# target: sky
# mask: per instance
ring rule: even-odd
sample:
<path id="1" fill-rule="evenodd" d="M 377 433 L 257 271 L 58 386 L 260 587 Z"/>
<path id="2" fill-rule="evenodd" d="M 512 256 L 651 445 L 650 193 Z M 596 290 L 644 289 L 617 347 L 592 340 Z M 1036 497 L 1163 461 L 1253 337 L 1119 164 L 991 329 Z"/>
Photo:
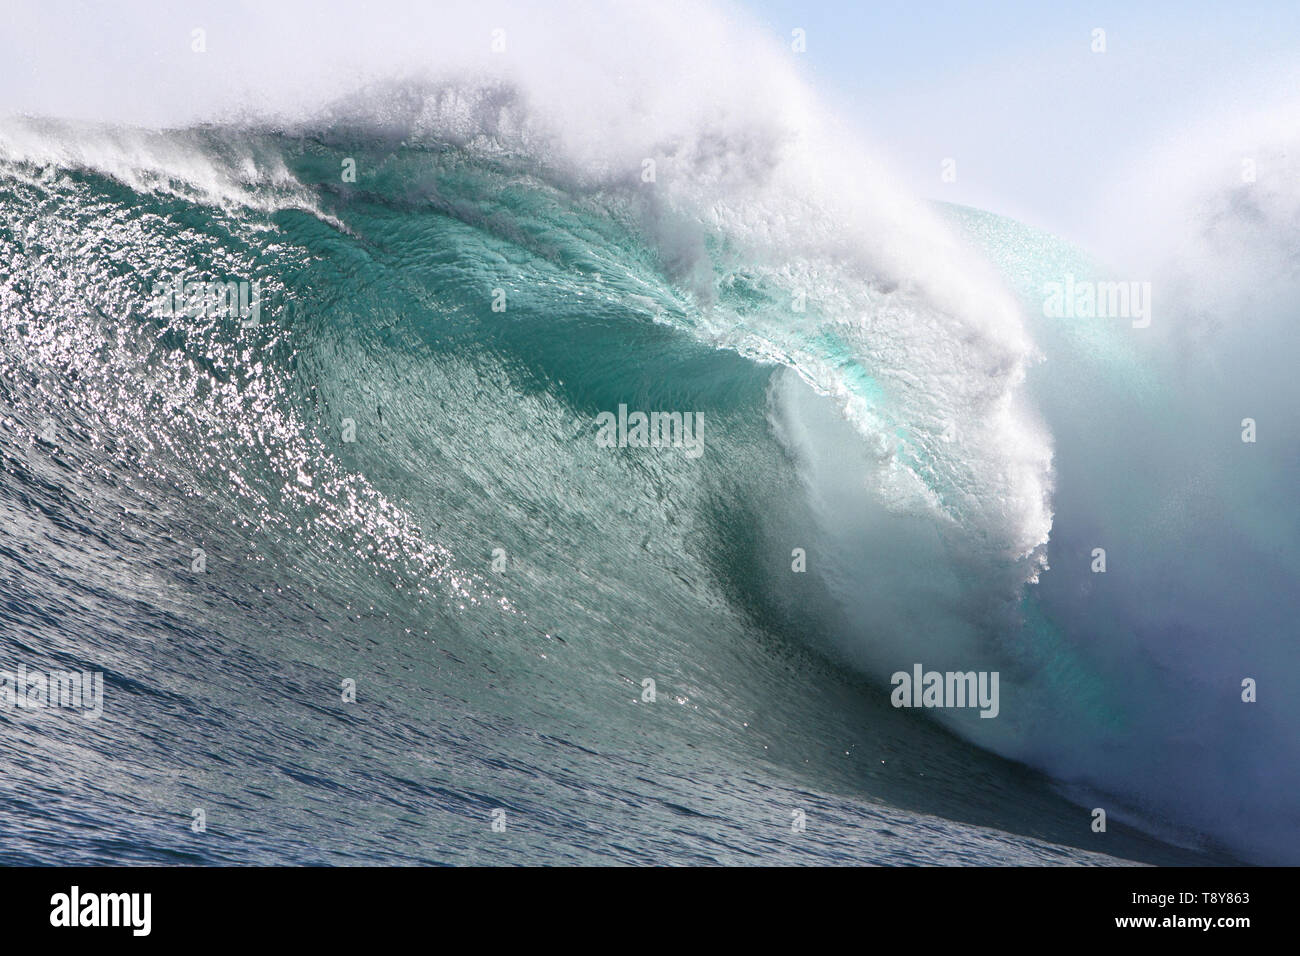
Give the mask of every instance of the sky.
<path id="1" fill-rule="evenodd" d="M 743 6 L 773 31 L 787 37 L 796 26 L 806 32 L 802 68 L 821 93 L 884 154 L 901 180 L 918 195 L 989 209 L 1086 244 L 1106 244 L 1108 191 L 1134 167 L 1178 142 L 1192 128 L 1223 129 L 1224 148 L 1233 149 L 1232 118 L 1267 109 L 1271 101 L 1294 99 L 1300 88 L 1300 2 L 1196 2 L 1002 3 L 743 0 Z M 1105 29 L 1105 53 L 1091 51 L 1095 28 Z M 955 182 L 941 180 L 941 163 L 954 159 Z M 1161 161 L 1179 163 L 1177 152 Z"/>
<path id="2" fill-rule="evenodd" d="M 1104 2 L 899 0 L 704 0 L 757 23 L 850 128 L 868 142 L 906 190 L 921 197 L 956 202 L 1007 215 L 1097 250 L 1114 246 L 1133 225 L 1115 206 L 1137 208 L 1153 183 L 1162 186 L 1161 162 L 1177 173 L 1201 163 L 1199 152 L 1249 152 L 1257 143 L 1235 141 L 1234 119 L 1254 113 L 1300 117 L 1300 0 Z M 187 111 L 203 116 L 202 103 L 216 92 L 244 88 L 244 100 L 259 104 L 296 86 L 313 95 L 326 85 L 346 81 L 349 61 L 394 65 L 409 59 L 437 62 L 437 42 L 485 43 L 487 27 L 509 22 L 517 53 L 527 45 L 529 17 L 544 25 L 562 19 L 555 4 L 414 0 L 303 0 L 269 3 L 258 0 L 125 0 L 106 6 L 83 0 L 6 0 L 0 4 L 0 111 L 97 119 L 119 111 L 124 122 L 159 123 Z M 578 11 L 569 31 L 586 56 L 622 57 L 624 0 L 565 0 Z M 671 0 L 647 0 L 697 45 L 701 19 Z M 195 58 L 190 49 L 190 29 L 197 24 L 209 27 L 212 55 Z M 563 74 L 569 65 L 563 51 L 543 50 L 540 71 Z M 693 82 L 678 65 L 653 74 L 656 83 Z M 789 50 L 794 29 L 805 31 L 806 52 Z M 1093 52 L 1096 29 L 1105 30 L 1105 52 Z M 942 179 L 945 159 L 955 179 Z"/>

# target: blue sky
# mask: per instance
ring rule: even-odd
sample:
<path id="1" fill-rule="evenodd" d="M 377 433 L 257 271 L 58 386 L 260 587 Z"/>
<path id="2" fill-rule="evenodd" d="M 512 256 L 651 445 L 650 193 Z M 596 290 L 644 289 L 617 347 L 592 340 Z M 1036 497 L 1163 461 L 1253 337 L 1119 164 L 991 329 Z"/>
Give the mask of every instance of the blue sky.
<path id="1" fill-rule="evenodd" d="M 1230 3 L 1100 3 L 812 2 L 793 0 L 743 0 L 743 6 L 784 37 L 796 26 L 806 30 L 808 48 L 801 64 L 820 91 L 889 158 L 908 186 L 921 195 L 988 208 L 1082 241 L 1096 237 L 1095 212 L 1104 201 L 1108 184 L 1183 130 L 1265 108 L 1269 100 L 1296 94 L 1300 72 L 1300 2 Z M 942 159 L 956 160 L 957 181 L 943 184 L 939 174 Z M 1107 52 L 1095 55 L 1090 48 L 1093 28 L 1105 29 Z"/>
<path id="2" fill-rule="evenodd" d="M 994 210 L 1100 250 L 1124 225 L 1101 211 L 1134 195 L 1117 184 L 1196 127 L 1227 130 L 1234 115 L 1267 111 L 1271 101 L 1300 102 L 1300 0 L 1062 3 L 1048 0 L 971 3 L 918 0 L 718 0 L 757 20 L 787 50 L 792 28 L 806 30 L 807 52 L 792 58 L 843 119 L 862 133 L 914 194 Z M 128 0 L 107 7 L 82 0 L 12 0 L 0 5 L 0 110 L 160 124 L 240 88 L 254 104 L 321 92 L 348 79 L 344 61 L 385 65 L 436 60 L 435 50 L 482 35 L 495 21 L 490 0 L 459 0 L 449 5 L 412 0 L 374 1 L 360 14 L 348 0 L 306 0 L 268 4 L 253 0 Z M 580 0 L 576 36 L 593 47 L 602 20 L 618 21 L 610 0 Z M 190 51 L 190 29 L 199 23 L 211 29 L 214 54 L 200 61 Z M 548 24 L 557 17 L 551 5 L 518 4 Z M 1230 153 L 1261 144 L 1209 142 L 1203 134 L 1197 142 Z M 1091 52 L 1094 28 L 1106 30 L 1106 53 Z M 955 160 L 956 182 L 941 181 L 941 162 Z M 1174 155 L 1170 165 L 1192 167 L 1199 157 Z M 692 31 L 689 9 L 678 16 L 684 33 Z M 526 17 L 514 35 L 528 36 Z"/>

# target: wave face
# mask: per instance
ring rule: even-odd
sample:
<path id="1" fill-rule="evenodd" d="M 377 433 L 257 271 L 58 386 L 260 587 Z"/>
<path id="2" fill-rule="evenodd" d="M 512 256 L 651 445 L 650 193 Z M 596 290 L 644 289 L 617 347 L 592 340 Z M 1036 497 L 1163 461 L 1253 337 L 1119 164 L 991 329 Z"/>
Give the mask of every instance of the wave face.
<path id="1" fill-rule="evenodd" d="M 1296 280 L 1282 256 L 1266 290 L 1224 285 L 1213 300 L 1170 271 L 1166 310 L 1150 330 L 1037 318 L 1044 281 L 1106 274 L 1059 241 L 986 214 L 909 204 L 780 69 L 762 86 L 664 102 L 640 86 L 564 100 L 572 82 L 450 78 L 379 83 L 299 120 L 234 120 L 153 132 L 134 125 L 15 120 L 0 125 L 0 501 L 0 650 L 13 662 L 104 671 L 104 719 L 2 712 L 4 758 L 21 771 L 0 781 L 0 831 L 8 860 L 279 862 L 667 861 L 1044 862 L 1296 860 L 1295 570 L 1295 420 L 1276 420 L 1292 391 L 1281 360 Z M 997 670 L 1003 679 L 1000 717 L 941 710 L 935 722 L 888 706 L 888 676 L 919 661 L 933 670 Z M 695 414 L 704 453 L 600 446 L 596 418 L 619 408 Z M 226 314 L 159 315 L 155 285 L 176 279 L 257 284 L 262 320 L 251 327 Z M 1251 304 L 1251 335 L 1227 342 L 1203 307 Z M 1237 440 L 1238 407 L 1260 408 L 1277 438 L 1251 446 Z M 1088 830 L 1094 805 L 1113 812 L 1105 837 Z M 1239 702 L 1244 676 L 1259 677 L 1259 703 Z M 1207 235 L 1259 218 L 1215 215 Z M 1108 548 L 1108 573 L 1090 573 L 1092 548 Z M 792 809 L 826 824 L 791 833 Z M 512 820 L 506 837 L 488 829 L 493 809 Z M 206 810 L 208 834 L 188 829 L 193 809 Z"/>

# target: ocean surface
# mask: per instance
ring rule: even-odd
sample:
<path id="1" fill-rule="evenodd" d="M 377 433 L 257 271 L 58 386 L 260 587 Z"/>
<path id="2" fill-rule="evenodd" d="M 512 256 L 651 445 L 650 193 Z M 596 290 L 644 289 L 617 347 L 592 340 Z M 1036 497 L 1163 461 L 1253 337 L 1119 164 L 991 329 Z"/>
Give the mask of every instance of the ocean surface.
<path id="1" fill-rule="evenodd" d="M 669 148 L 656 168 L 558 162 L 509 89 L 440 87 L 388 91 L 383 125 L 346 111 L 314 124 L 217 123 L 164 130 L 21 119 L 0 127 L 0 667 L 103 673 L 102 717 L 67 710 L 0 708 L 0 862 L 236 864 L 1185 864 L 1296 860 L 1295 623 L 1297 423 L 1277 339 L 1237 340 L 1206 363 L 1121 319 L 1064 320 L 1042 315 L 1044 282 L 1115 278 L 1074 247 L 1003 217 L 947 205 L 922 208 L 923 225 L 888 232 L 834 181 L 813 196 L 781 145 L 741 144 L 732 129 Z M 924 668 L 1001 673 L 1000 714 L 892 707 L 890 674 Z M 694 414 L 702 450 L 602 446 L 597 418 L 620 409 Z M 158 309 L 158 292 L 176 280 L 249 283 L 259 314 Z M 1239 441 L 1245 407 L 1271 432 L 1255 447 Z M 1292 299 L 1252 303 L 1282 324 Z M 1259 678 L 1259 702 L 1241 702 L 1241 678 Z"/>

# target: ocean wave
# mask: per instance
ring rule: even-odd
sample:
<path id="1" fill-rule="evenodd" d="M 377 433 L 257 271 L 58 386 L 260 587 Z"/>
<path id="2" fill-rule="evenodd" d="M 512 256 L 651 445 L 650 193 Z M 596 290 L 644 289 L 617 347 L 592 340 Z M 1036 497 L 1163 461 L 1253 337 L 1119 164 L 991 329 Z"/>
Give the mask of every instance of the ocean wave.
<path id="1" fill-rule="evenodd" d="M 1097 265 L 1058 241 L 985 214 L 913 204 L 781 67 L 752 89 L 723 85 L 707 96 L 635 82 L 645 63 L 629 61 L 626 82 L 597 90 L 532 63 L 498 72 L 487 56 L 475 69 L 374 81 L 357 94 L 215 123 L 174 127 L 20 119 L 0 124 L 0 356 L 7 508 L 19 516 L 5 549 L 12 593 L 43 594 L 57 581 L 61 606 L 8 611 L 6 625 L 43 647 L 42 619 L 100 634 L 129 606 L 153 634 L 246 632 L 250 617 L 303 639 L 293 653 L 312 658 L 309 634 L 339 630 L 342 647 L 365 645 L 367 625 L 404 637 L 412 657 L 477 663 L 444 693 L 464 699 L 540 683 L 562 704 L 529 704 L 562 723 L 577 709 L 612 739 L 636 738 L 636 721 L 591 686 L 626 682 L 637 660 L 673 674 L 681 709 L 705 707 L 707 729 L 682 717 L 681 738 L 723 751 L 748 709 L 815 689 L 777 686 L 775 663 L 735 670 L 736 636 L 709 646 L 719 604 L 743 626 L 794 636 L 857 668 L 883 700 L 890 674 L 912 666 L 1003 673 L 1001 716 L 941 713 L 944 725 L 992 752 L 1045 769 L 1079 801 L 1102 799 L 1139 826 L 1263 859 L 1294 858 L 1294 678 L 1289 676 L 1296 529 L 1282 477 L 1295 472 L 1293 423 L 1243 466 L 1234 430 L 1245 409 L 1284 407 L 1291 392 L 1275 347 L 1295 298 L 1286 268 L 1243 339 L 1206 321 L 1191 323 L 1214 349 L 1168 348 L 1168 328 L 1209 300 L 1185 286 L 1166 300 L 1148 341 L 1126 326 L 1054 322 L 1039 315 L 1042 284 L 1064 274 L 1104 278 Z M 610 453 L 596 442 L 596 416 L 620 408 L 701 415 L 704 455 Z M 178 278 L 258 283 L 266 319 L 251 329 L 225 315 L 158 316 L 155 287 Z M 1277 238 L 1237 198 L 1228 218 L 1265 244 Z M 118 634 L 95 653 L 128 674 L 130 638 Z M 1240 677 L 1259 674 L 1265 691 L 1252 711 L 1237 698 Z M 201 589 L 186 572 L 194 548 L 212 559 Z M 672 20 L 638 7 L 638 23 L 666 37 Z M 812 585 L 790 572 L 794 548 L 806 551 Z M 1112 569 L 1092 575 L 1088 555 L 1106 546 Z M 1232 285 L 1218 290 L 1216 310 L 1240 305 Z M 710 37 L 732 29 L 722 17 L 701 28 Z"/>

